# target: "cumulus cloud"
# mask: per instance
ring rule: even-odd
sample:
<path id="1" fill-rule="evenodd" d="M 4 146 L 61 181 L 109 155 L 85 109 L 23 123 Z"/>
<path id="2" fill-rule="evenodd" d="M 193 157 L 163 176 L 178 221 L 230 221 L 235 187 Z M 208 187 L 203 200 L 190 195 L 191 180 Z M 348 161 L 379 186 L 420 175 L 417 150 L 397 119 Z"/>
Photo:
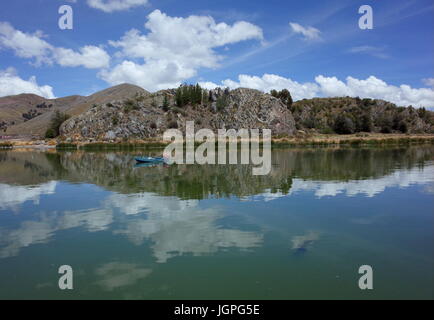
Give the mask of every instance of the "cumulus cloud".
<path id="1" fill-rule="evenodd" d="M 271 89 L 281 90 L 286 88 L 290 91 L 292 95 L 294 100 L 299 100 L 305 98 L 312 98 L 316 96 L 318 91 L 318 85 L 314 83 L 300 83 L 296 81 L 276 75 L 272 74 L 265 74 L 261 77 L 244 75 L 239 75 L 238 82 L 230 80 L 224 80 L 223 85 L 230 88 L 245 87 L 260 90 L 266 92 L 273 90 Z"/>
<path id="2" fill-rule="evenodd" d="M 105 67 L 109 65 L 110 57 L 104 50 L 98 47 L 88 45 L 90 46 L 85 46 L 79 49 L 79 52 L 76 52 L 70 49 L 61 48 L 57 48 L 52 52 L 54 52 L 54 56 L 58 64 L 62 66 L 74 67 L 79 66 L 83 66 L 90 69 L 97 68 L 101 68 Z"/>
<path id="3" fill-rule="evenodd" d="M 49 43 L 42 39 L 43 37 L 42 32 L 38 31 L 32 34 L 26 33 L 16 29 L 6 22 L 0 22 L 0 48 L 5 48 L 13 50 L 18 57 L 25 58 L 35 58 L 37 61 L 37 63 L 45 62 L 49 62 L 48 57 L 52 48 L 52 47 Z"/>
<path id="4" fill-rule="evenodd" d="M 290 22 L 289 24 L 293 32 L 297 34 L 301 34 L 305 40 L 318 40 L 322 37 L 320 37 L 321 31 L 311 26 L 305 27 L 299 24 L 294 22 Z"/>
<path id="5" fill-rule="evenodd" d="M 110 57 L 104 50 L 96 46 L 85 46 L 79 49 L 78 52 L 68 49 L 53 46 L 46 41 L 42 32 L 38 31 L 32 34 L 23 32 L 16 29 L 7 22 L 0 22 L 0 49 L 11 49 L 18 57 L 35 59 L 37 66 L 44 63 L 49 64 L 57 63 L 62 66 L 83 66 L 90 69 L 107 67 L 109 65 Z"/>
<path id="6" fill-rule="evenodd" d="M 125 33 L 119 41 L 109 41 L 110 45 L 121 50 L 116 55 L 126 59 L 109 70 L 105 70 L 100 73 L 101 78 L 113 85 L 125 82 L 133 83 L 141 86 L 148 90 L 152 91 L 179 85 L 183 81 L 196 75 L 199 68 L 217 68 L 222 57 L 215 52 L 215 48 L 247 40 L 254 39 L 263 40 L 262 29 L 252 24 L 244 21 L 235 22 L 232 26 L 225 23 L 216 23 L 214 19 L 208 16 L 170 17 L 158 10 L 154 10 L 148 17 L 145 27 L 150 31 L 146 34 L 142 34 L 139 30 L 133 29 Z M 138 58 L 142 63 L 135 62 Z"/>
<path id="7" fill-rule="evenodd" d="M 239 75 L 238 81 L 228 79 L 223 81 L 219 85 L 211 82 L 203 82 L 200 84 L 209 89 L 217 87 L 228 87 L 232 89 L 240 87 L 250 88 L 268 92 L 272 89 L 281 90 L 285 88 L 291 92 L 294 100 L 299 100 L 305 98 L 311 98 L 319 96 L 327 97 L 344 96 L 378 99 L 383 99 L 394 103 L 398 105 L 406 106 L 411 105 L 421 107 L 434 107 L 434 90 L 430 88 L 413 88 L 405 84 L 398 86 L 388 84 L 384 81 L 373 76 L 363 80 L 348 76 L 344 82 L 335 77 L 328 77 L 321 75 L 315 76 L 315 82 L 310 82 L 300 83 L 291 79 L 272 74 L 265 74 L 261 77 L 246 75 Z"/>
<path id="8" fill-rule="evenodd" d="M 147 4 L 149 0 L 87 0 L 87 3 L 90 7 L 101 10 L 107 13 L 110 13 L 116 11 L 120 11 L 127 10 L 134 7 L 143 6 Z"/>
<path id="9" fill-rule="evenodd" d="M 14 68 L 9 68 L 5 71 L 0 70 L 0 97 L 4 96 L 13 95 L 24 93 L 31 93 L 39 95 L 50 99 L 55 98 L 52 87 L 47 85 L 39 86 L 34 76 L 30 77 L 29 80 L 24 80 L 19 77 L 16 72 Z"/>
<path id="10" fill-rule="evenodd" d="M 421 88 L 417 89 L 404 84 L 399 86 L 400 87 L 387 84 L 386 82 L 373 76 L 368 77 L 366 80 L 361 80 L 351 77 L 347 77 L 345 82 L 339 80 L 335 77 L 328 78 L 321 75 L 315 78 L 316 81 L 320 86 L 321 93 L 326 96 L 339 96 L 343 95 L 354 96 L 358 96 L 364 98 L 382 99 L 393 102 L 398 105 L 406 106 L 410 105 L 417 106 L 434 107 L 434 90 L 427 88 Z"/>

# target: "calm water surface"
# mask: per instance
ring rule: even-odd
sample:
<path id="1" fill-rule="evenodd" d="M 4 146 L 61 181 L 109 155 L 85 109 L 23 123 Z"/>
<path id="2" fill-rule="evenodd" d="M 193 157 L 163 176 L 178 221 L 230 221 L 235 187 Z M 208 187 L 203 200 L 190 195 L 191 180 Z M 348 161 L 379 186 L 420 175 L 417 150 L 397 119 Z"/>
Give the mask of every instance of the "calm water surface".
<path id="1" fill-rule="evenodd" d="M 0 151 L 0 299 L 54 298 L 149 299 L 256 299 L 433 298 L 434 250 L 434 146 L 403 148 L 369 149 L 285 149 L 272 151 L 273 171 L 267 176 L 252 176 L 251 167 L 243 165 L 184 165 L 136 167 L 133 158 L 139 153 L 107 152 L 64 152 Z M 374 268 L 374 291 L 361 291 L 358 287 L 358 268 L 366 263 Z M 74 271 L 74 291 L 58 290 L 58 267 L 65 264 L 71 265 Z"/>

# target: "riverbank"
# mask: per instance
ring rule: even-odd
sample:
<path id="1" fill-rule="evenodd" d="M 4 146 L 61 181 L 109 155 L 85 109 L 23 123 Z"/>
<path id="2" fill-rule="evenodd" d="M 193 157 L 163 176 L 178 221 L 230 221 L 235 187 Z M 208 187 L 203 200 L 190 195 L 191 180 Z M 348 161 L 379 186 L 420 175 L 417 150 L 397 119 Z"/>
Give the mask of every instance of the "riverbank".
<path id="1" fill-rule="evenodd" d="M 317 135 L 286 137 L 274 137 L 272 140 L 272 147 L 301 146 L 358 146 L 381 145 L 397 145 L 434 143 L 434 134 L 414 134 L 410 135 L 404 134 L 364 134 L 342 135 L 335 135 L 319 134 Z M 23 148 L 40 149 L 73 149 L 94 150 L 117 149 L 131 149 L 142 148 L 146 149 L 157 148 L 163 148 L 170 143 L 159 139 L 134 140 L 113 142 L 95 141 L 83 141 L 71 143 L 66 143 L 55 139 L 45 140 L 39 140 L 11 139 L 6 141 L 0 142 L 0 149 L 19 149 Z"/>

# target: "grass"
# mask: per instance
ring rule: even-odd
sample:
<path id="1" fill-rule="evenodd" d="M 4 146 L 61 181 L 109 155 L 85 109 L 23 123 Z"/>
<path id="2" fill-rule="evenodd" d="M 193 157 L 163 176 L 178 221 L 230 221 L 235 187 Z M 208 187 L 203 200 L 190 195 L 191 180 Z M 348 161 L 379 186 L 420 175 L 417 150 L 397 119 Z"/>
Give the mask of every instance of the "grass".
<path id="1" fill-rule="evenodd" d="M 273 140 L 271 144 L 275 147 L 296 146 L 340 146 L 338 145 L 347 146 L 370 146 L 393 145 L 425 144 L 434 144 L 434 136 L 407 136 L 397 135 L 389 136 L 385 135 L 362 137 L 353 136 L 335 136 L 329 137 L 325 136 L 297 139 L 286 138 Z"/>
<path id="2" fill-rule="evenodd" d="M 79 146 L 79 150 L 92 151 L 115 150 L 121 150 L 128 151 L 126 150 L 146 149 L 159 148 L 163 148 L 168 144 L 163 142 L 155 141 L 156 142 L 134 143 L 90 143 Z"/>
<path id="3" fill-rule="evenodd" d="M 273 138 L 271 144 L 273 148 L 285 147 L 316 146 L 378 146 L 399 145 L 422 144 L 434 144 L 434 136 L 430 135 L 429 136 L 391 135 L 386 135 L 371 135 L 362 137 L 357 135 L 326 135 L 298 138 L 291 137 Z M 77 145 L 75 144 L 62 143 L 57 146 L 57 150 L 71 150 L 100 151 L 110 150 L 118 151 L 131 151 L 141 149 L 160 149 L 165 147 L 171 142 L 153 139 L 143 140 L 127 142 L 109 143 L 97 142 Z M 204 142 L 194 142 L 195 148 Z M 218 147 L 218 141 L 215 141 L 215 147 Z M 258 143 L 262 148 L 262 140 Z M 239 139 L 238 146 L 242 143 Z M 184 141 L 183 145 L 184 149 L 186 145 Z"/>
<path id="4" fill-rule="evenodd" d="M 78 148 L 79 147 L 75 144 L 69 143 L 61 143 L 56 146 L 57 151 L 58 150 L 77 150 Z"/>

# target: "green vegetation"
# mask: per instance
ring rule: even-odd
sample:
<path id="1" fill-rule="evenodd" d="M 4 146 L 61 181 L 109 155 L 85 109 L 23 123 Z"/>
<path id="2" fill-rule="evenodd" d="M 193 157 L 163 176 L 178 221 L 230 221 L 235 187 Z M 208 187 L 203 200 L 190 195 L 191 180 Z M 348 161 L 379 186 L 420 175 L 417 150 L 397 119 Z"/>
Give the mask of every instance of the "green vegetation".
<path id="1" fill-rule="evenodd" d="M 381 100 L 364 99 L 345 97 L 338 98 L 324 98 L 304 99 L 293 103 L 291 109 L 296 123 L 297 129 L 301 130 L 310 129 L 315 129 L 319 132 L 329 134 L 333 133 L 342 134 L 349 134 L 363 132 L 390 133 L 433 133 L 434 127 L 434 113 L 426 110 L 424 108 L 416 109 L 411 106 L 406 108 L 402 107 L 398 107 L 394 104 Z"/>
<path id="2" fill-rule="evenodd" d="M 196 105 L 201 104 L 203 99 L 204 93 L 204 89 L 201 88 L 199 84 L 194 85 L 190 85 L 184 84 L 177 88 L 175 97 L 176 103 L 177 106 L 181 108 L 187 105 Z"/>
<path id="3" fill-rule="evenodd" d="M 139 149 L 145 149 L 164 148 L 167 144 L 167 143 L 156 141 L 152 141 L 144 143 L 91 143 L 80 146 L 78 150 L 91 151 L 101 151 L 112 150 L 127 151 Z"/>
<path id="4" fill-rule="evenodd" d="M 70 118 L 70 116 L 57 110 L 54 114 L 51 120 L 50 125 L 45 134 L 45 138 L 49 139 L 52 138 L 59 136 L 59 131 L 61 124 Z"/>
<path id="5" fill-rule="evenodd" d="M 173 121 L 175 120 L 171 121 L 168 123 L 168 128 L 176 129 L 178 128 L 178 124 L 177 121 Z"/>
<path id="6" fill-rule="evenodd" d="M 169 101 L 167 96 L 165 93 L 163 101 L 163 106 L 162 106 L 164 111 L 167 111 L 169 108 Z"/>
<path id="7" fill-rule="evenodd" d="M 222 95 L 217 98 L 216 105 L 217 111 L 220 112 L 227 108 L 227 107 L 229 103 L 229 90 L 230 89 L 226 88 L 223 93 L 223 95 Z"/>
<path id="8" fill-rule="evenodd" d="M 293 100 L 290 93 L 287 89 L 284 89 L 280 91 L 272 90 L 270 92 L 271 95 L 279 99 L 286 105 L 288 109 L 290 109 L 293 103 Z"/>
<path id="9" fill-rule="evenodd" d="M 272 140 L 272 147 L 302 146 L 315 147 L 338 146 L 378 146 L 399 145 L 405 146 L 409 145 L 430 144 L 434 145 L 434 137 L 426 136 L 390 136 L 368 137 L 364 138 L 355 136 L 351 136 L 343 139 L 338 137 L 332 138 L 323 137 L 299 139 L 290 139 Z"/>
<path id="10" fill-rule="evenodd" d="M 128 113 L 133 110 L 139 110 L 140 108 L 140 107 L 137 102 L 131 99 L 127 99 L 124 103 L 124 112 L 127 113 Z"/>
<path id="11" fill-rule="evenodd" d="M 355 129 L 355 127 L 354 123 L 351 118 L 341 114 L 337 116 L 334 125 L 334 131 L 339 134 L 350 134 L 354 133 Z"/>
<path id="12" fill-rule="evenodd" d="M 56 146 L 57 151 L 58 150 L 77 150 L 78 148 L 79 147 L 75 144 L 71 143 L 61 143 Z"/>
<path id="13" fill-rule="evenodd" d="M 23 113 L 22 116 L 25 122 L 26 121 L 30 120 L 32 119 L 42 114 L 43 113 L 36 111 L 38 110 L 32 109 L 27 112 L 28 113 Z"/>

